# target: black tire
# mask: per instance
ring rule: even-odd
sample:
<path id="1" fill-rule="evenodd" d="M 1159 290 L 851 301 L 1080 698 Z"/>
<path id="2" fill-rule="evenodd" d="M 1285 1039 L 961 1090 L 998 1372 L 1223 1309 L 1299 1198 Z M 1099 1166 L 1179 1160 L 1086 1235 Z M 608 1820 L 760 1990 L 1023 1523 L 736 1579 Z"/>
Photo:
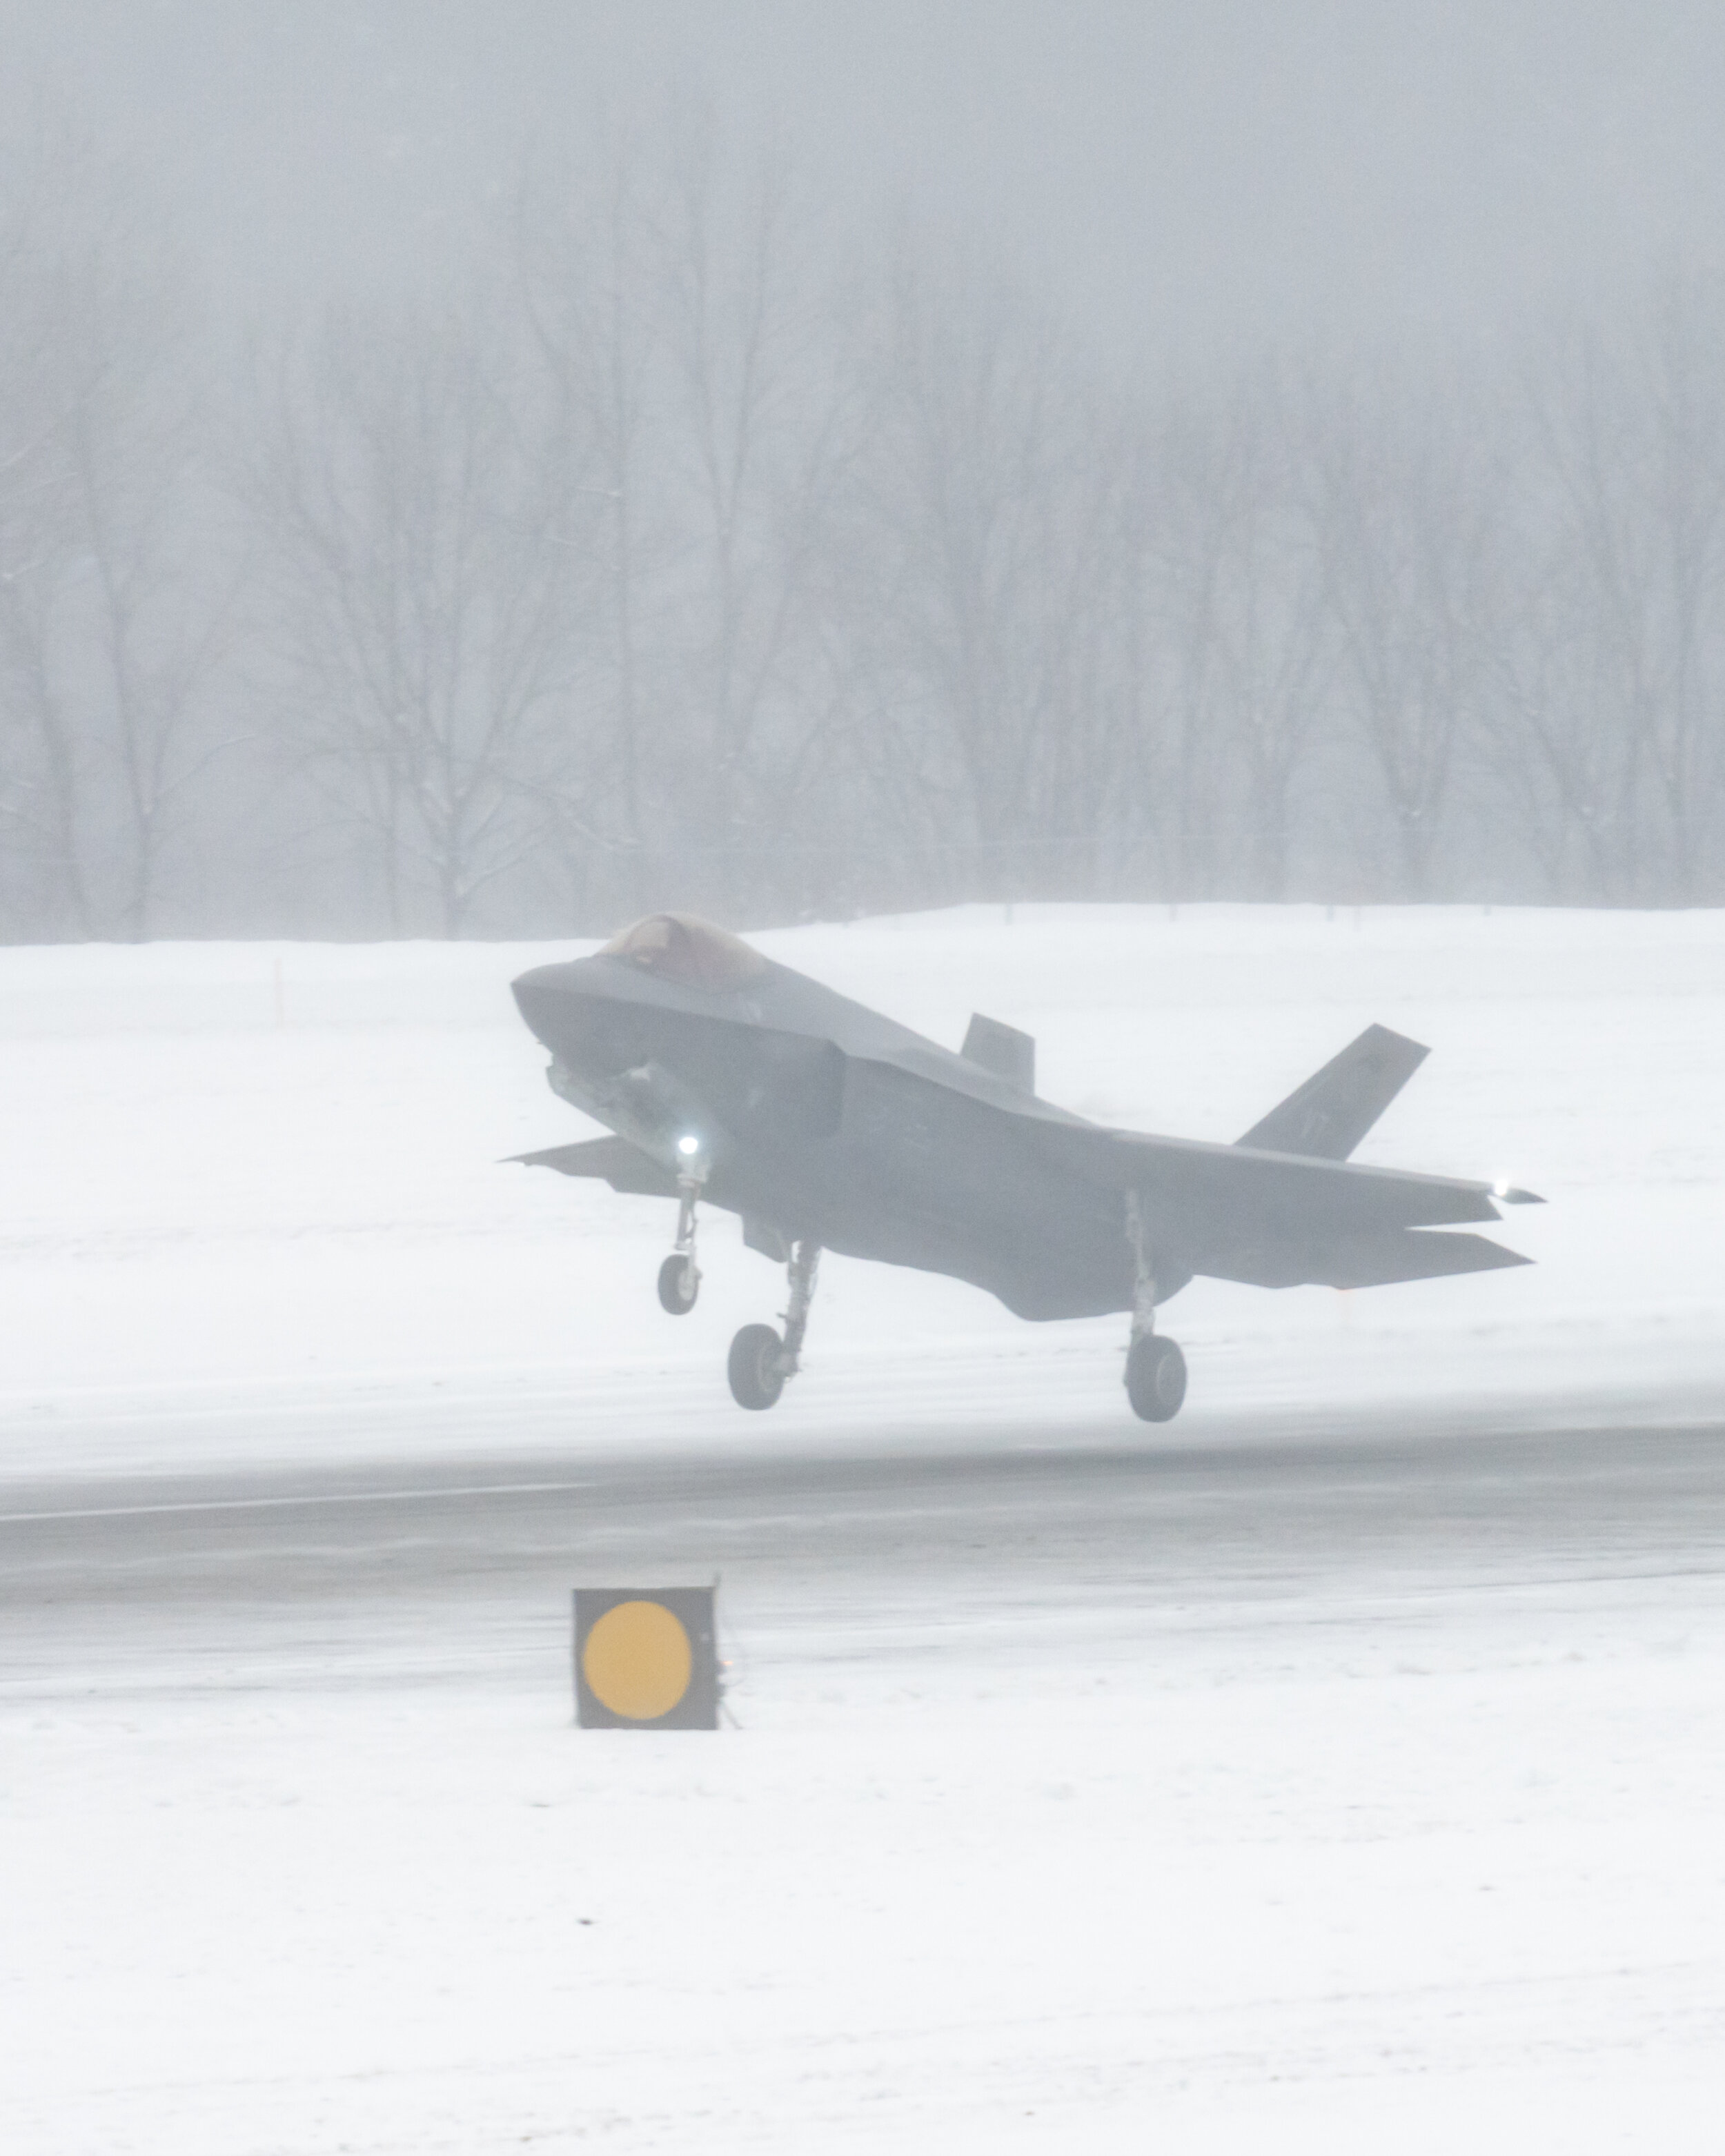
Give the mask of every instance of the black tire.
<path id="1" fill-rule="evenodd" d="M 667 1313 L 679 1317 L 688 1313 L 694 1306 L 698 1292 L 699 1281 L 692 1259 L 675 1251 L 665 1260 L 658 1274 L 658 1296 L 662 1307 Z"/>
<path id="2" fill-rule="evenodd" d="M 1126 1385 L 1131 1406 L 1139 1419 L 1152 1422 L 1165 1422 L 1174 1417 L 1184 1400 L 1187 1387 L 1187 1371 L 1184 1358 L 1177 1342 L 1163 1336 L 1146 1335 L 1135 1341 L 1129 1350 L 1126 1372 Z"/>
<path id="3" fill-rule="evenodd" d="M 780 1398 L 785 1380 L 783 1373 L 776 1366 L 784 1344 L 776 1329 L 764 1324 L 753 1324 L 742 1327 L 732 1340 L 728 1359 L 728 1378 L 732 1397 L 741 1407 L 756 1411 L 771 1408 Z"/>

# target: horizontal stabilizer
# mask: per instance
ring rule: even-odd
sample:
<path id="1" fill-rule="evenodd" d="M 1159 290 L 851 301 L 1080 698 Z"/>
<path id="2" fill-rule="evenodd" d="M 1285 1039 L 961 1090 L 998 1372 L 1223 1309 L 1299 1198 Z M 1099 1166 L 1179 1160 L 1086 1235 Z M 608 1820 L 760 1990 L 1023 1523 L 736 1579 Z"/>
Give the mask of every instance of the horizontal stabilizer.
<path id="1" fill-rule="evenodd" d="M 979 1014 L 973 1014 L 961 1052 L 963 1057 L 1027 1096 L 1034 1094 L 1035 1045 L 1033 1036 Z"/>
<path id="2" fill-rule="evenodd" d="M 1409 1229 L 1492 1221 L 1500 1219 L 1489 1184 L 1327 1159 L 1128 1132 L 1055 1126 L 1039 1130 L 1040 1146 L 1072 1172 L 1100 1186 L 1136 1190 L 1152 1214 L 1165 1222 L 1170 1242 L 1183 1249 L 1255 1248 L 1296 1237 L 1328 1245 L 1337 1238 Z"/>
<path id="3" fill-rule="evenodd" d="M 677 1196 L 678 1186 L 675 1174 L 619 1137 L 608 1136 L 512 1157 L 512 1163 L 551 1168 L 567 1176 L 604 1180 L 616 1191 L 629 1194 Z"/>
<path id="4" fill-rule="evenodd" d="M 1296 1243 L 1250 1255 L 1213 1268 L 1216 1276 L 1268 1288 L 1320 1284 L 1343 1289 L 1377 1286 L 1527 1265 L 1532 1261 L 1482 1235 L 1409 1229 L 1302 1247 Z"/>
<path id="5" fill-rule="evenodd" d="M 1426 1058 L 1428 1048 L 1375 1024 L 1305 1082 L 1236 1142 L 1240 1147 L 1344 1162 Z"/>

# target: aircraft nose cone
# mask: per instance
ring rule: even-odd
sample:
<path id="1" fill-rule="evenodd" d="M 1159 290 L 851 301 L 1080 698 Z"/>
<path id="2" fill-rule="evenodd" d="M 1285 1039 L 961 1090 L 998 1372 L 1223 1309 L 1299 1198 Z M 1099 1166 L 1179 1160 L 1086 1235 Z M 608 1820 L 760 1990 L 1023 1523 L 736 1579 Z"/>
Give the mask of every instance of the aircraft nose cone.
<path id="1" fill-rule="evenodd" d="M 574 1017 L 579 988 L 576 968 L 579 962 L 549 964 L 531 969 L 511 983 L 519 1011 L 528 1027 L 545 1045 L 556 1050 Z"/>

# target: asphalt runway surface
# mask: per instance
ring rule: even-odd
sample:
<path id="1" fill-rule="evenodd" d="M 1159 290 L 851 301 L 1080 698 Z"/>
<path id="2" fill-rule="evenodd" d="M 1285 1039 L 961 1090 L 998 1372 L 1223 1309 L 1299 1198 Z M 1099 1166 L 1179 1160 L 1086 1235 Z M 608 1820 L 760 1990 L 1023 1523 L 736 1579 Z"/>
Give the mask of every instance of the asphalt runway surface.
<path id="1" fill-rule="evenodd" d="M 670 1585 L 723 1576 L 723 1609 L 745 1636 L 769 1644 L 801 1614 L 822 1613 L 825 1645 L 804 1635 L 799 1652 L 855 1655 L 880 1626 L 904 1638 L 1029 1611 L 1094 1618 L 1396 1591 L 1463 1596 L 1474 1589 L 1697 1579 L 1725 1572 L 1725 1420 L 1548 1427 L 1527 1409 L 1466 1418 L 1359 1417 L 1338 1435 L 1211 1424 L 1192 1442 L 1174 1430 L 1015 1432 L 1008 1445 L 979 1427 L 776 1448 L 752 1437 L 684 1453 L 585 1450 L 566 1463 L 490 1450 L 462 1458 L 0 1483 L 0 1690 L 37 1697 L 549 1674 L 567 1653 L 567 1592 L 573 1584 Z"/>

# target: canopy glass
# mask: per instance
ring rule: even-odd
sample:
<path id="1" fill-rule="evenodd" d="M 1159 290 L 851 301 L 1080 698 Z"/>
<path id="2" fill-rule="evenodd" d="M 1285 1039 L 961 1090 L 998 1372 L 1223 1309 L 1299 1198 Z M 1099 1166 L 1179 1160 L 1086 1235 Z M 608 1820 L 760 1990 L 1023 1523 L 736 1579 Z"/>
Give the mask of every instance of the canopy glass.
<path id="1" fill-rule="evenodd" d="M 599 955 L 624 959 L 656 977 L 678 985 L 713 991 L 732 990 L 762 975 L 767 961 L 737 937 L 696 916 L 677 913 L 660 913 L 640 919 L 604 945 Z"/>

